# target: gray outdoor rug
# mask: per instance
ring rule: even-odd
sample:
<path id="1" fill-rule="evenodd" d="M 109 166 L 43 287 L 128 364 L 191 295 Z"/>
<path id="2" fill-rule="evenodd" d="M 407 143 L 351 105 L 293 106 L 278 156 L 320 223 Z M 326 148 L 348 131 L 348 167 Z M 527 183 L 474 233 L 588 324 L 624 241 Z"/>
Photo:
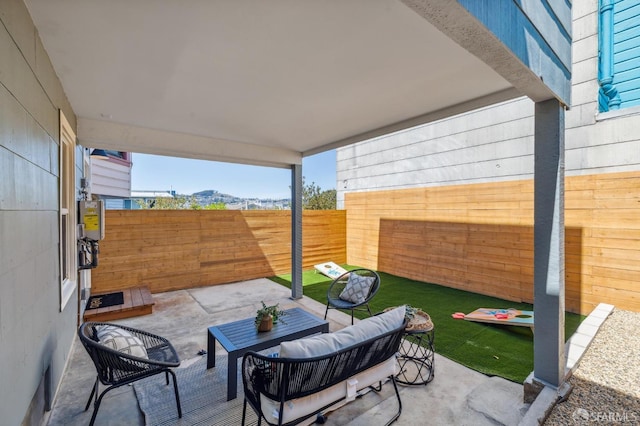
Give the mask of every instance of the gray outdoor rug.
<path id="1" fill-rule="evenodd" d="M 140 407 L 145 417 L 145 424 L 149 426 L 172 425 L 201 425 L 212 426 L 217 425 L 224 426 L 241 424 L 244 395 L 239 367 L 238 382 L 238 395 L 236 399 L 226 402 L 227 384 L 227 355 L 216 356 L 214 368 L 206 370 L 206 356 L 202 357 L 186 368 L 178 368 L 174 370 L 177 378 L 183 414 L 182 419 L 178 417 L 172 380 L 167 387 L 164 373 L 135 383 L 134 388 Z M 257 416 L 248 404 L 246 425 L 257 425 Z"/>

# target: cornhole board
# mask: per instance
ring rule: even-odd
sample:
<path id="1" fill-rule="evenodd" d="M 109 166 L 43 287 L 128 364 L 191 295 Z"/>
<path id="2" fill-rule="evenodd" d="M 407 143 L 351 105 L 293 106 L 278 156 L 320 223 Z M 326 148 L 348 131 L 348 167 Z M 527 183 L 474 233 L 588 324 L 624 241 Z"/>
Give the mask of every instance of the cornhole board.
<path id="1" fill-rule="evenodd" d="M 333 262 L 326 262 L 313 266 L 317 271 L 323 274 L 332 279 L 337 278 L 348 271 Z"/>
<path id="2" fill-rule="evenodd" d="M 527 311 L 510 308 L 506 309 L 486 308 L 479 308 L 465 315 L 464 319 L 468 321 L 480 322 L 506 325 L 523 326 L 530 327 L 533 331 L 534 327 L 534 315 L 533 311 Z M 503 318 L 504 314 L 507 318 Z"/>

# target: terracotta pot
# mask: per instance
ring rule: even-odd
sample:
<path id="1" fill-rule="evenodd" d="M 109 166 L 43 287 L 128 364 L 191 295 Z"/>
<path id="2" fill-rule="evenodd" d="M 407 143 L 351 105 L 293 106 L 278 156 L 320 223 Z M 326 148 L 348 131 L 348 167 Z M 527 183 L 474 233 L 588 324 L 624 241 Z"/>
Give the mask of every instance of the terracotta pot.
<path id="1" fill-rule="evenodd" d="M 271 315 L 262 318 L 262 320 L 258 327 L 258 331 L 260 332 L 269 331 L 272 329 L 273 325 L 273 319 Z"/>

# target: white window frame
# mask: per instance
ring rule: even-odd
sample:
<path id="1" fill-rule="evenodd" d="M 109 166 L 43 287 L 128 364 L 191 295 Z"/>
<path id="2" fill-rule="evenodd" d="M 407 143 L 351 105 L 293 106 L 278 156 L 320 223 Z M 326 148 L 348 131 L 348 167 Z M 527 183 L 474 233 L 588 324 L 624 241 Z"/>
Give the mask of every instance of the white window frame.
<path id="1" fill-rule="evenodd" d="M 77 285 L 77 249 L 76 226 L 75 167 L 75 133 L 61 110 L 59 114 L 59 163 L 60 227 L 60 311 L 64 310 L 72 295 Z"/>

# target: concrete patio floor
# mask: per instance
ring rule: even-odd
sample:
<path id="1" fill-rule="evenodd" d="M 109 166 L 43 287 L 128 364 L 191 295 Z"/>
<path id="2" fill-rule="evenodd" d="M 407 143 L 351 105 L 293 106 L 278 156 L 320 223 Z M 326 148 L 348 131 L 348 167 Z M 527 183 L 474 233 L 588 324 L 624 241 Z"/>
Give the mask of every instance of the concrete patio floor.
<path id="1" fill-rule="evenodd" d="M 154 314 L 121 320 L 115 322 L 146 330 L 169 339 L 178 351 L 183 362 L 198 357 L 197 353 L 207 345 L 207 327 L 253 316 L 263 299 L 267 304 L 278 303 L 285 309 L 298 306 L 322 318 L 326 306 L 307 297 L 297 300 L 290 299 L 290 290 L 267 279 L 259 279 L 244 282 L 154 294 Z M 426 386 L 399 386 L 403 405 L 402 414 L 395 424 L 402 425 L 434 424 L 443 425 L 514 425 L 519 423 L 530 405 L 523 404 L 523 386 L 497 377 L 488 377 L 435 354 L 435 378 Z M 88 355 L 76 337 L 58 394 L 48 420 L 48 425 L 88 425 L 92 408 L 85 412 L 84 407 L 95 379 L 95 369 Z M 398 408 L 391 384 L 385 385 L 377 401 L 372 402 L 368 394 L 329 414 L 326 425 L 372 426 L 385 423 Z M 132 386 L 125 386 L 108 393 L 104 398 L 96 419 L 96 425 L 145 425 Z M 335 331 L 350 324 L 350 315 L 331 309 L 329 313 L 330 330 Z M 437 351 L 437 331 L 435 345 Z"/>

